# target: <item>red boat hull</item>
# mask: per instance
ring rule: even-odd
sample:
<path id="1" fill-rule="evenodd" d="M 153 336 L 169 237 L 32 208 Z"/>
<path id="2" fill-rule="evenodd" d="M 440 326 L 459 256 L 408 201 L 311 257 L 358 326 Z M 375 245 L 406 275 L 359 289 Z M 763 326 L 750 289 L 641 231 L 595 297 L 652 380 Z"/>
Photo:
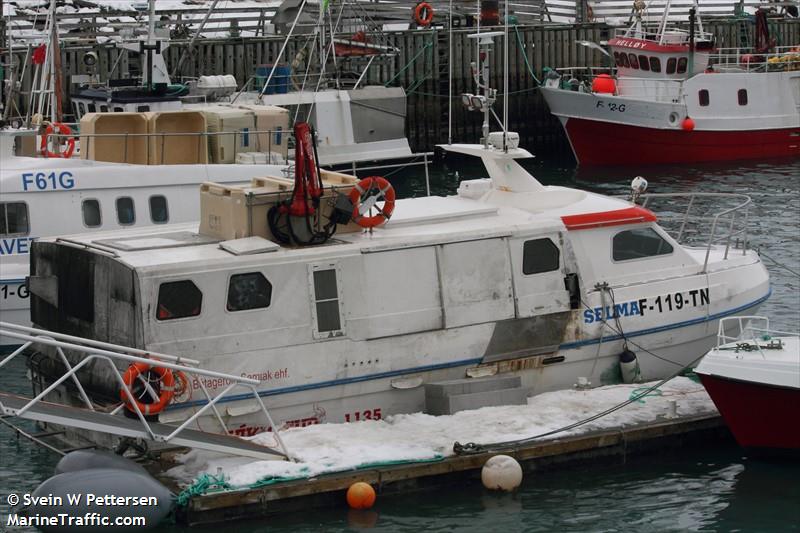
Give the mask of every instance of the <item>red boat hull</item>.
<path id="1" fill-rule="evenodd" d="M 700 374 L 701 381 L 739 444 L 744 447 L 753 448 L 787 449 L 800 450 L 800 424 L 797 417 L 800 412 L 800 389 L 779 388 L 759 383 L 736 381 L 708 375 Z"/>
<path id="2" fill-rule="evenodd" d="M 757 159 L 800 156 L 800 128 L 745 131 L 702 131 L 664 130 L 575 118 L 568 118 L 565 127 L 574 153 L 581 166 L 600 166 L 645 165 Z"/>

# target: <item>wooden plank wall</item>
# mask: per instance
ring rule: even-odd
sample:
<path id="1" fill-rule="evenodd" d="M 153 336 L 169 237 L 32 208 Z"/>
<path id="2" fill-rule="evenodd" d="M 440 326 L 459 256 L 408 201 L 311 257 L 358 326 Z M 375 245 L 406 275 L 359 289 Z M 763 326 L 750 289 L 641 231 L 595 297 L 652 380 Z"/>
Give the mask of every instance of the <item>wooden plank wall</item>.
<path id="1" fill-rule="evenodd" d="M 524 145 L 537 150 L 568 151 L 561 129 L 544 104 L 533 76 L 541 79 L 544 67 L 558 68 L 570 66 L 603 66 L 604 56 L 596 51 L 575 44 L 575 40 L 605 41 L 612 30 L 608 25 L 598 23 L 574 25 L 539 25 L 510 27 L 509 89 L 510 129 L 520 132 Z M 407 134 L 414 150 L 429 150 L 448 139 L 448 37 L 447 31 L 430 30 L 386 33 L 384 44 L 395 46 L 399 52 L 395 57 L 381 60 L 372 65 L 367 77 L 368 83 L 401 86 L 408 92 Z M 220 41 L 204 39 L 196 45 L 194 54 L 184 62 L 183 75 L 190 77 L 213 74 L 234 74 L 241 85 L 253 76 L 256 65 L 273 63 L 282 45 L 281 38 L 252 38 Z M 479 113 L 467 111 L 461 104 L 461 93 L 475 91 L 469 65 L 475 56 L 474 40 L 466 38 L 475 29 L 465 28 L 454 31 L 452 64 L 454 73 L 453 136 L 454 142 L 478 142 L 483 117 Z M 120 59 L 111 77 L 124 78 L 138 71 L 138 56 L 107 45 L 97 45 L 92 48 L 99 54 L 100 72 L 106 72 Z M 707 22 L 707 28 L 718 36 L 718 46 L 733 46 L 738 43 L 739 21 Z M 62 49 L 62 62 L 65 75 L 87 73 L 81 59 L 89 47 Z M 777 22 L 775 28 L 782 45 L 800 45 L 800 19 Z M 492 55 L 493 86 L 502 92 L 502 43 L 498 40 L 497 49 Z M 307 37 L 302 36 L 289 42 L 284 62 L 289 62 L 305 44 Z M 183 45 L 173 44 L 167 51 L 166 57 L 171 70 L 177 64 Z M 28 68 L 22 83 L 23 92 L 30 90 L 32 69 Z M 503 100 L 501 94 L 494 108 L 501 114 Z M 533 73 L 529 71 L 525 61 L 526 56 Z M 20 107 L 27 98 L 23 95 L 19 102 Z M 302 63 L 298 70 L 306 70 Z"/>

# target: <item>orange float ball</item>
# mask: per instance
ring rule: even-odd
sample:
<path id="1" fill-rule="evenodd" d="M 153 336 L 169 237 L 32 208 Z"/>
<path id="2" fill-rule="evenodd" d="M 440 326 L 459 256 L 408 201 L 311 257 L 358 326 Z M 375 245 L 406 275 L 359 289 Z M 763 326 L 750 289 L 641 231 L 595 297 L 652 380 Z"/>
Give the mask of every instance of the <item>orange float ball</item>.
<path id="1" fill-rule="evenodd" d="M 689 117 L 686 117 L 682 122 L 681 126 L 683 130 L 688 132 L 693 131 L 695 127 L 695 123 L 694 120 Z"/>
<path id="2" fill-rule="evenodd" d="M 592 80 L 592 92 L 597 93 L 613 94 L 616 90 L 616 83 L 614 79 L 610 75 L 606 74 L 600 74 Z"/>
<path id="3" fill-rule="evenodd" d="M 354 509 L 368 509 L 372 507 L 376 499 L 376 494 L 373 488 L 368 484 L 364 482 L 356 482 L 348 488 L 346 497 L 349 506 Z"/>

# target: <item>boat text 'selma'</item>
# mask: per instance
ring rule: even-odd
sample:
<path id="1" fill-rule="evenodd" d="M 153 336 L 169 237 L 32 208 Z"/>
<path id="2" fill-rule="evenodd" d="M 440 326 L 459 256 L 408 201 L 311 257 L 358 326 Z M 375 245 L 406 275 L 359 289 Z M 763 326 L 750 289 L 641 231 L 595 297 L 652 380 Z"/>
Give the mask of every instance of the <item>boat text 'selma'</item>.
<path id="1" fill-rule="evenodd" d="M 597 385 L 620 381 L 619 362 L 624 340 L 637 355 L 641 381 L 667 376 L 701 356 L 714 345 L 719 318 L 756 309 L 770 294 L 768 274 L 757 254 L 746 248 L 746 196 L 704 193 L 683 195 L 691 203 L 717 199 L 738 201 L 736 224 L 702 218 L 698 227 L 685 217 L 679 232 L 667 233 L 647 205 L 558 186 L 543 186 L 515 161 L 531 154 L 516 146 L 517 136 L 492 133 L 487 145 L 447 145 L 449 151 L 481 157 L 490 178 L 463 182 L 456 196 L 398 199 L 391 220 L 365 231 L 351 223 L 319 246 L 288 246 L 263 237 L 230 240 L 198 233 L 197 225 L 167 226 L 157 233 L 130 231 L 81 235 L 68 241 L 46 237 L 33 243 L 31 281 L 33 323 L 46 329 L 200 360 L 205 368 L 260 379 L 260 391 L 278 424 L 303 425 L 325 421 L 355 421 L 420 410 L 424 408 L 424 382 L 504 374 L 519 376 L 530 394 L 572 386 L 580 376 Z M 263 430 L 254 402 L 234 397 L 220 409 L 230 432 L 243 435 Z M 183 420 L 203 401 L 187 393 L 160 415 L 163 422 Z M 116 382 L 97 368 L 88 387 L 118 399 Z M 53 381 L 45 355 L 33 370 L 44 382 Z M 208 379 L 203 385 L 216 391 L 226 383 Z M 694 245 L 681 243 L 688 234 L 695 238 Z"/>

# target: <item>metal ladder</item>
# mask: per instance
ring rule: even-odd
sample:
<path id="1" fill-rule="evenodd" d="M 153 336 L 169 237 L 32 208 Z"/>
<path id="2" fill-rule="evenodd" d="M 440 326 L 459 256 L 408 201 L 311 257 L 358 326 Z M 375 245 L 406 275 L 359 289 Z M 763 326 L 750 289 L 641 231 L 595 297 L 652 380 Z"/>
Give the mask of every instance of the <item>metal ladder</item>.
<path id="1" fill-rule="evenodd" d="M 12 416 L 39 422 L 133 438 L 260 459 L 273 460 L 277 457 L 289 460 L 289 454 L 266 407 L 256 389 L 258 380 L 197 368 L 195 360 L 141 350 L 8 323 L 0 321 L 0 335 L 20 340 L 24 343 L 0 362 L 0 369 L 33 345 L 53 347 L 65 367 L 63 374 L 35 397 L 31 398 L 0 391 L 0 416 Z M 125 382 L 114 361 L 133 363 L 144 363 L 153 367 L 164 368 L 190 376 L 224 379 L 229 383 L 223 390 L 212 396 L 201 379 L 196 379 L 208 402 L 178 426 L 148 421 L 138 406 L 131 388 Z M 270 427 L 280 450 L 276 450 L 229 434 L 216 405 L 234 390 L 240 388 L 249 390 Z M 123 402 L 110 411 L 103 411 L 91 401 L 80 382 L 77 372 L 94 360 L 108 365 L 136 414 L 136 419 L 125 417 L 121 412 L 124 407 Z M 85 407 L 78 407 L 45 401 L 47 395 L 68 380 L 74 384 Z M 187 428 L 208 410 L 212 410 L 224 433 L 212 433 Z M 86 355 L 76 364 L 71 364 L 63 350 L 71 350 Z M 145 379 L 141 379 L 146 391 L 155 399 L 157 394 Z M 27 438 L 39 439 L 36 435 L 22 434 Z M 20 428 L 10 424 L 19 434 Z"/>

